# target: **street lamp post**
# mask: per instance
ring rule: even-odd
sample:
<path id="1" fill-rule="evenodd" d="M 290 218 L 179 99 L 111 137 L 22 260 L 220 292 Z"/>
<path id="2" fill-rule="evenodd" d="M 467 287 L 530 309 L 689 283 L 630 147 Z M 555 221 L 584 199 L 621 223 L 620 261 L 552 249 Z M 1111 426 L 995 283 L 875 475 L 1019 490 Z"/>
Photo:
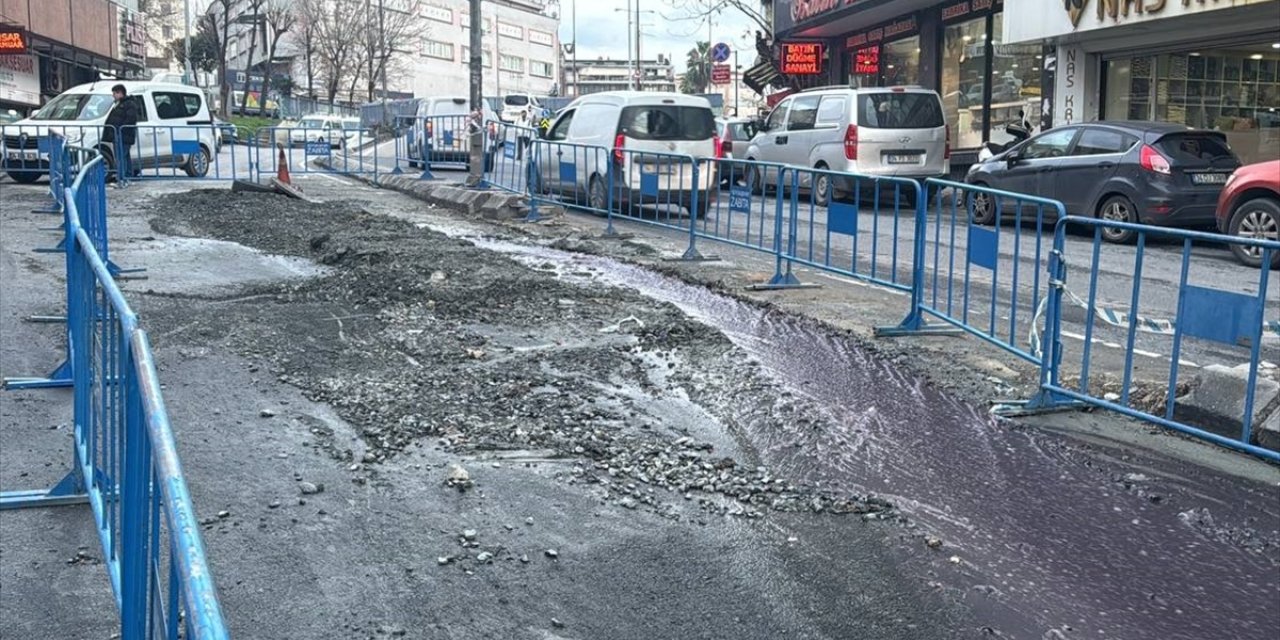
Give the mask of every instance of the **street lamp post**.
<path id="1" fill-rule="evenodd" d="M 194 74 L 194 70 L 191 63 L 191 30 L 190 7 L 190 0 L 184 0 L 184 76 L 189 83 L 195 86 Z"/>

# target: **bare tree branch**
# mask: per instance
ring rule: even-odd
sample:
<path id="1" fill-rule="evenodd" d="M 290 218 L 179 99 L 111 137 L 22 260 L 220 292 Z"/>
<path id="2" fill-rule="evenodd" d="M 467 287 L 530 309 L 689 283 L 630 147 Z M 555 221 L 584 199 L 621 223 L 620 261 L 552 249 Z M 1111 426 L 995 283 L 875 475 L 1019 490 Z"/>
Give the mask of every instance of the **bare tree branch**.
<path id="1" fill-rule="evenodd" d="M 773 30 L 769 13 L 771 4 L 763 6 L 756 0 L 664 0 L 665 4 L 673 9 L 674 13 L 670 15 L 662 14 L 666 20 L 680 22 L 705 22 L 709 17 L 721 15 L 727 12 L 741 14 L 750 20 L 767 38 L 772 39 Z"/>

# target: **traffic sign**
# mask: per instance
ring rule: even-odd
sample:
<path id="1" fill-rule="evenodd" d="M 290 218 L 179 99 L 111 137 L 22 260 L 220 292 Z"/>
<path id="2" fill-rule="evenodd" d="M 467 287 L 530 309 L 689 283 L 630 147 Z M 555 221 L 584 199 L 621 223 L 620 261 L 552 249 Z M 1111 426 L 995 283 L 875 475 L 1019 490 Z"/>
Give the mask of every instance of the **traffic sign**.
<path id="1" fill-rule="evenodd" d="M 718 85 L 731 83 L 731 72 L 730 65 L 724 64 L 717 64 L 712 66 L 711 73 L 711 82 Z"/>
<path id="2" fill-rule="evenodd" d="M 729 45 L 723 42 L 718 42 L 712 48 L 710 54 L 713 61 L 719 63 L 727 62 L 732 54 L 731 49 Z"/>

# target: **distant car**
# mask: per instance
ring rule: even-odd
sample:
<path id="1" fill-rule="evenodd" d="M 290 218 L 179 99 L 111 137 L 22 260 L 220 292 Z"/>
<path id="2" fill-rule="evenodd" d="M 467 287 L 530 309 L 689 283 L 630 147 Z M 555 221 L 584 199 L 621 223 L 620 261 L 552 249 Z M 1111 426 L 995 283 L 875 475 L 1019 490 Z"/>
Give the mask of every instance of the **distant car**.
<path id="1" fill-rule="evenodd" d="M 411 168 L 418 168 L 426 164 L 445 163 L 470 165 L 470 140 L 467 123 L 470 114 L 469 99 L 465 96 L 439 96 L 423 99 L 419 102 L 411 128 L 413 133 L 409 164 Z M 487 101 L 482 101 L 482 118 L 486 123 L 486 142 L 483 157 L 484 171 L 492 171 L 498 146 L 497 115 L 490 108 Z"/>
<path id="2" fill-rule="evenodd" d="M 1228 179 L 1219 197 L 1217 205 L 1217 224 L 1220 231 L 1228 235 L 1276 241 L 1280 241 L 1280 159 L 1240 167 Z M 1241 262 L 1249 266 L 1260 267 L 1262 263 L 1262 248 L 1231 245 L 1231 250 Z M 1271 268 L 1280 268 L 1280 251 L 1273 251 L 1271 255 Z"/>
<path id="3" fill-rule="evenodd" d="M 1112 221 L 1178 227 L 1207 227 L 1214 224 L 1218 197 L 1228 177 L 1241 165 L 1222 133 L 1188 128 L 1177 124 L 1141 121 L 1107 121 L 1054 128 L 970 167 L 966 183 L 1062 201 L 1068 214 L 1101 218 Z M 998 210 L 996 199 L 977 191 L 973 195 L 973 222 L 980 224 L 996 223 L 997 212 L 1007 222 L 1017 213 L 1011 201 Z M 1128 243 L 1136 237 L 1134 230 L 1104 227 L 1102 237 L 1112 243 Z M 1024 206 L 1023 216 L 1036 215 Z"/>
<path id="4" fill-rule="evenodd" d="M 233 124 L 216 117 L 213 120 L 216 132 L 216 152 L 219 152 L 224 144 L 235 144 L 238 140 L 237 126 Z"/>
<path id="5" fill-rule="evenodd" d="M 717 118 L 715 122 L 717 135 L 720 146 L 720 157 L 727 160 L 732 160 L 736 157 L 744 157 L 748 146 L 756 131 L 755 121 L 745 118 Z M 726 185 L 730 176 L 721 176 L 721 183 Z M 735 171 L 745 171 L 745 165 L 737 165 Z M 719 175 L 721 165 L 717 163 L 717 175 Z"/>
<path id="6" fill-rule="evenodd" d="M 304 116 L 288 133 L 289 141 L 291 146 L 302 145 L 309 142 L 327 143 L 331 148 L 338 148 L 344 145 L 346 140 L 343 128 L 342 119 L 336 116 L 320 115 Z"/>

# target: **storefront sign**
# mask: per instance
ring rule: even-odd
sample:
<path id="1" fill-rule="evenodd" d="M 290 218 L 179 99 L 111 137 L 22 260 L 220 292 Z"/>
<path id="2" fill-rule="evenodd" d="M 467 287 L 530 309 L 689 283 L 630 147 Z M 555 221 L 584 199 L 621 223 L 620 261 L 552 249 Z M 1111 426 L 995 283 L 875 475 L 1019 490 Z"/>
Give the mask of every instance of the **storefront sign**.
<path id="1" fill-rule="evenodd" d="M 1014 43 L 1036 41 L 1116 26 L 1142 23 L 1274 1 L 1273 0 L 1042 0 L 1037 2 L 1021 0 L 1011 3 L 1004 9 L 1003 28 L 1003 42 Z"/>
<path id="2" fill-rule="evenodd" d="M 1084 101 L 1083 76 L 1086 55 L 1078 46 L 1066 46 L 1059 49 L 1061 58 L 1058 63 L 1057 69 L 1061 79 L 1059 84 L 1060 108 L 1055 109 L 1061 116 L 1062 124 L 1071 124 L 1083 120 Z"/>
<path id="3" fill-rule="evenodd" d="M 917 32 L 918 26 L 914 16 L 910 16 L 851 36 L 846 40 L 846 49 L 853 49 L 859 48 L 869 44 L 878 44 L 883 41 L 888 41 Z"/>
<path id="4" fill-rule="evenodd" d="M 38 61 L 36 57 L 31 55 L 0 55 L 0 102 L 10 102 L 34 105 L 40 105 L 40 85 Z"/>
<path id="5" fill-rule="evenodd" d="M 854 73 L 860 75 L 874 75 L 879 73 L 879 67 L 880 51 L 879 47 L 868 47 L 856 50 L 854 57 Z"/>
<path id="6" fill-rule="evenodd" d="M 998 0 L 965 0 L 944 7 L 942 11 L 942 20 L 948 21 L 960 18 L 974 14 L 979 14 L 998 7 L 1003 3 Z M 1064 0 L 1068 2 L 1073 0 Z"/>
<path id="7" fill-rule="evenodd" d="M 0 55 L 21 54 L 26 54 L 28 47 L 26 32 L 20 29 L 4 28 L 0 30 Z"/>
<path id="8" fill-rule="evenodd" d="M 781 72 L 786 75 L 819 75 L 822 71 L 824 52 L 824 44 L 814 42 L 803 42 L 801 43 L 786 43 L 782 44 L 781 67 Z"/>
<path id="9" fill-rule="evenodd" d="M 850 4 L 856 0 L 792 0 L 790 14 L 793 23 L 797 24 L 829 12 L 847 4 Z"/>
<path id="10" fill-rule="evenodd" d="M 121 60 L 132 65 L 145 66 L 146 46 L 146 33 L 137 13 L 128 10 L 123 7 L 119 7 L 119 48 Z"/>

